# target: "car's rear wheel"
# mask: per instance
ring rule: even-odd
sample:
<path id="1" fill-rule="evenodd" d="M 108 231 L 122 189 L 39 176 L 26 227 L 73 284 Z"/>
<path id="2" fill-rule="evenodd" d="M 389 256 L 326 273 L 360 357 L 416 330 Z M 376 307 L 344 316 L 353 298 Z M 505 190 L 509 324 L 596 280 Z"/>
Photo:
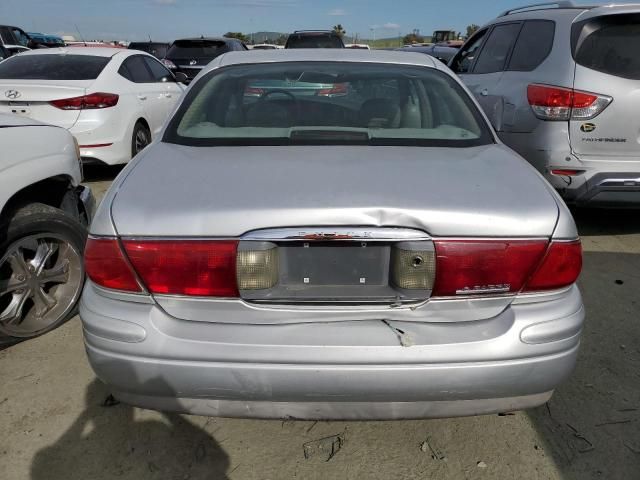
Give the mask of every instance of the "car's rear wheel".
<path id="1" fill-rule="evenodd" d="M 0 333 L 17 338 L 31 338 L 55 329 L 73 316 L 84 284 L 84 269 L 82 259 L 87 232 L 85 227 L 76 219 L 61 210 L 42 204 L 31 204 L 17 211 L 9 221 L 0 226 L 0 234 L 6 238 L 0 245 Z"/>
<path id="2" fill-rule="evenodd" d="M 135 125 L 132 138 L 132 158 L 134 157 L 148 146 L 151 142 L 151 133 L 148 127 L 143 123 L 139 121 Z"/>

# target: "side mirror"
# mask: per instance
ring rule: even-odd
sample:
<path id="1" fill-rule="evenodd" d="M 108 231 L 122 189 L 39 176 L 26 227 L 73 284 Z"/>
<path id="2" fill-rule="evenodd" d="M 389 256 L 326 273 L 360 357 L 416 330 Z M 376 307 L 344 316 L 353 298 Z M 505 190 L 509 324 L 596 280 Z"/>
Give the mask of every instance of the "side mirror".
<path id="1" fill-rule="evenodd" d="M 177 72 L 174 74 L 176 81 L 176 82 L 186 84 L 188 81 L 188 76 L 182 72 Z"/>

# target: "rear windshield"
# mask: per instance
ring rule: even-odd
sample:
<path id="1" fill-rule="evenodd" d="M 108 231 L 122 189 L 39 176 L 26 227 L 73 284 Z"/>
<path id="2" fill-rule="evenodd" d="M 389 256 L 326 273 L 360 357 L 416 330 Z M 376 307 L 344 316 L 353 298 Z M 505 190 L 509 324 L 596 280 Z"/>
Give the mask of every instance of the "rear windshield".
<path id="1" fill-rule="evenodd" d="M 461 146 L 473 146 L 491 143 L 493 139 L 487 125 L 468 96 L 455 80 L 446 74 L 434 69 L 414 66 L 323 62 L 288 62 L 280 63 L 230 66 L 211 72 L 194 85 L 171 122 L 164 137 L 165 142 L 196 146 L 240 145 L 335 144 Z"/>
<path id="2" fill-rule="evenodd" d="M 170 48 L 167 54 L 167 57 L 172 58 L 210 58 L 212 59 L 225 52 L 225 42 L 221 41 L 197 40 L 177 40 Z"/>
<path id="3" fill-rule="evenodd" d="M 159 43 L 131 43 L 128 48 L 136 50 L 143 51 L 161 59 L 165 57 L 167 53 L 168 49 L 168 45 Z"/>
<path id="4" fill-rule="evenodd" d="M 574 28 L 573 36 L 576 62 L 582 66 L 608 74 L 635 80 L 640 79 L 640 15 L 635 14 L 631 15 L 613 15 L 599 18 L 578 24 Z"/>
<path id="5" fill-rule="evenodd" d="M 48 80 L 92 80 L 97 78 L 111 59 L 110 57 L 83 55 L 52 54 L 32 55 L 27 55 L 14 56 L 0 63 L 0 79 Z"/>
<path id="6" fill-rule="evenodd" d="M 344 45 L 342 41 L 338 36 L 325 34 L 319 33 L 321 34 L 310 34 L 298 35 L 296 34 L 290 35 L 287 41 L 286 48 L 344 48 Z"/>

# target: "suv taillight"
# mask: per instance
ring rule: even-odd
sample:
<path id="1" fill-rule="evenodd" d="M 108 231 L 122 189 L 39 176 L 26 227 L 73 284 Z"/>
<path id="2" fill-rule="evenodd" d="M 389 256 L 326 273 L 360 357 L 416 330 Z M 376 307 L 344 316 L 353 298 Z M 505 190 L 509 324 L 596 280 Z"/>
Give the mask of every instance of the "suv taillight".
<path id="1" fill-rule="evenodd" d="M 57 100 L 50 101 L 49 103 L 53 106 L 60 109 L 65 110 L 101 109 L 113 107 L 117 105 L 119 98 L 118 94 L 114 94 L 98 92 L 83 96 Z"/>
<path id="2" fill-rule="evenodd" d="M 528 101 L 535 115 L 539 118 L 545 120 L 588 120 L 594 118 L 599 114 L 614 100 L 609 96 L 553 86 L 537 84 L 529 84 L 527 90 Z"/>
<path id="3" fill-rule="evenodd" d="M 582 264 L 581 241 L 566 242 L 539 240 L 435 240 L 436 260 L 436 279 L 432 296 L 439 297 L 483 296 L 501 294 L 514 294 L 522 291 L 526 292 L 545 291 L 564 288 L 573 284 L 580 274 Z"/>

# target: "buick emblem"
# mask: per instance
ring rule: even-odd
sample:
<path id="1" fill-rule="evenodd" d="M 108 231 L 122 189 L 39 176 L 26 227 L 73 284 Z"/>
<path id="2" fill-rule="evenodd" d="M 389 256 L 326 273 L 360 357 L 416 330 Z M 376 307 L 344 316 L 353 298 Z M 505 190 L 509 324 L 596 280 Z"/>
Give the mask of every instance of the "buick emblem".
<path id="1" fill-rule="evenodd" d="M 190 66 L 193 66 L 197 64 L 197 60 L 191 60 L 189 63 Z"/>
<path id="2" fill-rule="evenodd" d="M 15 100 L 21 97 L 21 93 L 19 91 L 15 90 L 8 90 L 4 93 L 7 98 Z"/>

